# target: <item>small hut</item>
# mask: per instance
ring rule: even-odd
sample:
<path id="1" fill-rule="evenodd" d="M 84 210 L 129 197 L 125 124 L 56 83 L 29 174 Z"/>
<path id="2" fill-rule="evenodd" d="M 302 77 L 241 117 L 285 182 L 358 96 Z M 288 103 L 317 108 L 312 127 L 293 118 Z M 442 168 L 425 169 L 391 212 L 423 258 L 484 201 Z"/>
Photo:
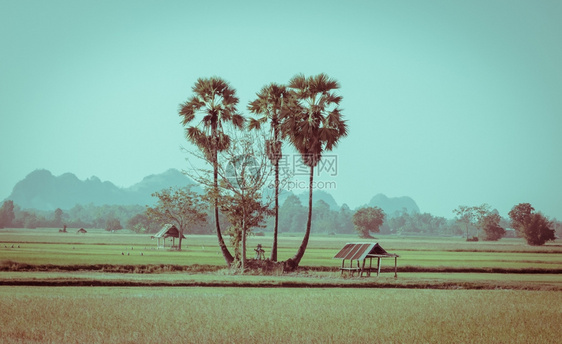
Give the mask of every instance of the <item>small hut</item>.
<path id="1" fill-rule="evenodd" d="M 87 232 L 84 228 L 80 228 L 77 232 L 77 234 L 86 234 Z"/>
<path id="2" fill-rule="evenodd" d="M 165 224 L 159 232 L 153 236 L 151 237 L 157 239 L 157 249 L 164 248 L 165 248 L 165 243 L 167 238 L 171 237 L 172 239 L 172 248 L 176 247 L 175 246 L 175 238 L 179 238 L 180 236 L 179 230 L 178 230 L 176 226 L 171 224 Z M 182 239 L 185 239 L 185 237 L 182 233 Z M 160 241 L 162 238 L 162 244 Z"/>
<path id="3" fill-rule="evenodd" d="M 389 253 L 385 250 L 377 243 L 347 243 L 334 257 L 334 259 L 342 259 L 342 263 L 340 268 L 342 275 L 344 271 L 349 271 L 352 275 L 357 271 L 362 278 L 364 272 L 370 277 L 372 271 L 377 271 L 377 277 L 380 273 L 381 263 L 381 258 L 394 258 L 395 264 L 395 277 L 397 277 L 397 259 L 400 255 Z M 376 268 L 373 267 L 372 262 L 373 258 L 377 258 L 377 264 Z M 349 267 L 344 266 L 347 259 L 349 262 Z M 368 267 L 366 264 L 367 258 L 369 261 Z"/>

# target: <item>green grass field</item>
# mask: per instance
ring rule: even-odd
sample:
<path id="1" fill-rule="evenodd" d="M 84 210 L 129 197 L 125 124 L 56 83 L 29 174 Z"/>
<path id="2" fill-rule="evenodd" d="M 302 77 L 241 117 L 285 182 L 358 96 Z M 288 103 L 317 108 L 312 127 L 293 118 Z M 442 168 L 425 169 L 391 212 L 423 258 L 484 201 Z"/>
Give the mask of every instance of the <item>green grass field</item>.
<path id="1" fill-rule="evenodd" d="M 10 261 L 38 265 L 44 264 L 61 265 L 105 264 L 119 265 L 154 264 L 189 265 L 224 265 L 224 261 L 220 253 L 215 235 L 190 235 L 183 243 L 182 252 L 155 249 L 155 241 L 151 240 L 149 235 L 108 233 L 102 230 L 91 230 L 85 235 L 70 233 L 59 233 L 54 229 L 19 230 L 0 230 L 0 261 Z M 442 267 L 527 269 L 562 269 L 562 245 L 550 244 L 539 247 L 530 247 L 521 239 L 504 239 L 498 242 L 467 243 L 460 238 L 428 238 L 380 236 L 377 240 L 387 251 L 399 254 L 399 266 L 413 266 L 433 268 Z M 312 236 L 308 249 L 300 265 L 316 267 L 320 266 L 337 267 L 341 261 L 332 259 L 335 254 L 346 242 L 363 241 L 353 236 Z M 291 257 L 300 243 L 301 235 L 295 234 L 289 236 L 280 236 L 279 260 L 285 260 Z M 259 243 L 265 246 L 267 256 L 271 242 L 271 236 L 264 237 L 250 237 L 248 245 L 249 249 L 248 256 L 252 258 L 253 248 Z"/>
<path id="2" fill-rule="evenodd" d="M 58 233 L 56 229 L 2 229 L 0 235 L 0 343 L 160 343 L 164 342 L 271 343 L 337 343 L 360 342 L 396 343 L 424 342 L 439 343 L 558 343 L 562 313 L 562 246 L 554 243 L 539 247 L 527 246 L 522 239 L 504 239 L 497 242 L 467 242 L 460 238 L 446 238 L 379 236 L 377 240 L 387 251 L 400 254 L 398 279 L 393 277 L 393 260 L 383 261 L 383 272 L 380 276 L 364 277 L 341 275 L 338 268 L 341 262 L 332 258 L 345 243 L 365 241 L 352 236 L 313 236 L 300 266 L 310 267 L 291 274 L 278 273 L 273 275 L 243 274 L 227 270 L 214 235 L 189 235 L 181 251 L 157 250 L 149 235 L 91 230 L 86 234 Z M 292 256 L 300 243 L 301 234 L 285 234 L 280 237 L 279 259 L 284 260 Z M 254 247 L 260 242 L 269 254 L 271 237 L 250 237 L 248 245 L 250 258 Z"/>

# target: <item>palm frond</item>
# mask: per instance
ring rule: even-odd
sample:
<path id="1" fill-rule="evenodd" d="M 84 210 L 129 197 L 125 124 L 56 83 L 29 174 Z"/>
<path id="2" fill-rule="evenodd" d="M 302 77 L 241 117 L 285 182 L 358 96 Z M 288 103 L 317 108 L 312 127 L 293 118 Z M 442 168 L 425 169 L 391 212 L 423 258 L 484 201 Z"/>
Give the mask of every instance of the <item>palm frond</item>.
<path id="1" fill-rule="evenodd" d="M 242 115 L 238 114 L 233 114 L 230 119 L 230 121 L 235 128 L 241 129 L 243 128 L 246 120 Z"/>
<path id="2" fill-rule="evenodd" d="M 260 130 L 262 125 L 266 123 L 267 122 L 267 118 L 266 117 L 262 117 L 257 119 L 255 118 L 249 118 L 247 126 L 248 131 L 249 130 Z"/>

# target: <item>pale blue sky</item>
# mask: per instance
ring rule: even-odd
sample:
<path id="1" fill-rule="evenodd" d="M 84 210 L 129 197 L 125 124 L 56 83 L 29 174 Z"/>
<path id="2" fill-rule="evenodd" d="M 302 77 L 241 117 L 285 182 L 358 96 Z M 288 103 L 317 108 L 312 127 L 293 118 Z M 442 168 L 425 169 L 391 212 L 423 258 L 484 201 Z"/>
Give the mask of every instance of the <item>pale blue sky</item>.
<path id="1" fill-rule="evenodd" d="M 367 203 L 373 195 L 411 196 L 423 211 L 450 218 L 456 206 L 488 203 L 504 216 L 517 203 L 528 202 L 546 215 L 562 219 L 562 1 L 293 1 L 275 2 L 253 1 L 12 1 L 0 0 L 0 146 L 3 152 L 0 167 L 0 200 L 8 196 L 14 184 L 36 168 L 50 169 L 56 176 L 69 171 L 84 179 L 94 175 L 124 187 L 140 181 L 145 175 L 188 167 L 178 146 L 186 144 L 177 113 L 178 105 L 187 99 L 197 78 L 216 75 L 227 79 L 238 92 L 242 111 L 262 86 L 270 82 L 284 83 L 297 73 L 311 75 L 324 72 L 340 81 L 344 113 L 349 122 L 349 135 L 336 150 L 338 161 L 337 189 L 331 191 L 339 202 L 355 207 Z"/>

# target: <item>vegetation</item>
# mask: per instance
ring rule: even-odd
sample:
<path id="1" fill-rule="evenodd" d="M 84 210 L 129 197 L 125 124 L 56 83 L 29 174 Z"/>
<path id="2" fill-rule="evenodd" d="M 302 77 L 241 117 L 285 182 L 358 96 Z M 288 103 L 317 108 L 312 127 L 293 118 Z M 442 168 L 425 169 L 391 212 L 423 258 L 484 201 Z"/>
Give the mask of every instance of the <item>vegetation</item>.
<path id="1" fill-rule="evenodd" d="M 269 131 L 268 138 L 266 142 L 266 154 L 274 168 L 274 216 L 273 243 L 270 258 L 273 262 L 277 261 L 277 241 L 279 229 L 279 190 L 280 186 L 279 175 L 279 162 L 282 157 L 282 136 L 286 136 L 281 127 L 282 121 L 288 110 L 292 106 L 290 103 L 293 98 L 285 86 L 273 83 L 263 87 L 257 95 L 257 99 L 251 102 L 248 107 L 251 113 L 263 116 L 257 119 L 251 118 L 249 122 L 248 129 L 253 130 L 259 130 L 264 124 L 269 123 Z"/>
<path id="2" fill-rule="evenodd" d="M 353 222 L 355 226 L 356 231 L 359 233 L 360 237 L 368 239 L 373 238 L 370 234 L 371 232 L 376 233 L 380 232 L 380 227 L 383 223 L 385 216 L 385 214 L 383 210 L 377 207 L 364 207 L 359 209 L 354 213 L 353 218 Z"/>
<path id="3" fill-rule="evenodd" d="M 221 196 L 219 202 L 223 214 L 225 214 L 230 225 L 228 232 L 235 250 L 234 262 L 236 267 L 240 267 L 243 272 L 246 268 L 247 238 L 254 228 L 264 228 L 265 216 L 272 215 L 267 200 L 262 197 L 262 191 L 269 177 L 267 162 L 264 153 L 253 149 L 259 147 L 260 137 L 254 137 L 247 133 L 241 137 L 238 137 L 220 157 L 227 158 L 225 162 L 221 163 L 219 168 Z M 227 165 L 226 169 L 221 167 Z"/>
<path id="4" fill-rule="evenodd" d="M 555 240 L 555 232 L 553 228 L 553 224 L 540 213 L 535 213 L 533 207 L 528 203 L 520 203 L 512 208 L 512 209 L 509 213 L 513 226 L 522 237 L 524 237 L 529 245 L 542 245 L 549 241 Z"/>
<path id="5" fill-rule="evenodd" d="M 240 342 L 263 343 L 277 342 L 281 337 L 286 343 L 365 342 L 373 341 L 395 343 L 425 342 L 438 343 L 488 342 L 493 343 L 553 343 L 559 340 L 559 321 L 562 296 L 559 292 L 537 291 L 468 290 L 340 289 L 302 289 L 297 292 L 290 288 L 82 288 L 63 288 L 33 287 L 20 288 L 0 287 L 1 322 L 0 335 L 4 343 L 39 342 L 120 343 L 204 342 L 221 343 Z M 341 319 L 357 319 L 361 326 L 350 325 Z M 217 323 L 225 330 L 217 330 Z M 374 311 L 384 310 L 383 315 Z"/>
<path id="6" fill-rule="evenodd" d="M 219 208 L 218 159 L 218 153 L 227 149 L 230 144 L 230 137 L 225 133 L 224 128 L 228 123 L 241 130 L 244 124 L 244 118 L 239 114 L 236 107 L 239 101 L 235 94 L 235 90 L 224 80 L 216 77 L 205 79 L 199 78 L 192 89 L 193 94 L 185 103 L 181 104 L 179 114 L 182 118 L 183 125 L 186 126 L 186 138 L 195 145 L 203 152 L 206 159 L 213 167 L 214 220 L 218 241 L 225 261 L 229 265 L 233 262 L 234 258 L 225 244 L 220 227 Z M 195 125 L 191 124 L 197 117 L 201 117 Z"/>
<path id="7" fill-rule="evenodd" d="M 287 135 L 288 139 L 300 154 L 303 164 L 310 168 L 309 187 L 308 217 L 305 234 L 301 244 L 295 255 L 285 262 L 288 269 L 293 269 L 298 266 L 306 250 L 311 232 L 314 182 L 314 169 L 322 158 L 322 154 L 335 148 L 341 138 L 347 136 L 347 126 L 341 114 L 339 107 L 342 98 L 334 92 L 341 87 L 338 82 L 324 74 L 320 74 L 315 76 L 309 77 L 298 75 L 291 79 L 288 86 L 294 93 L 295 106 L 284 119 L 282 126 L 284 131 Z"/>
<path id="8" fill-rule="evenodd" d="M 483 240 L 490 241 L 496 241 L 502 238 L 506 233 L 505 229 L 500 224 L 502 220 L 497 211 L 491 211 L 489 204 L 483 204 L 479 206 L 473 206 L 471 207 L 462 205 L 453 211 L 457 216 L 457 222 L 464 223 L 466 230 L 466 235 L 467 241 L 473 241 L 478 239 L 479 235 L 475 236 L 471 239 L 468 233 L 470 226 L 476 229 L 477 233 L 482 233 Z"/>
<path id="9" fill-rule="evenodd" d="M 147 217 L 156 222 L 175 225 L 179 232 L 179 237 L 178 250 L 182 250 L 182 239 L 186 231 L 205 221 L 206 215 L 203 210 L 205 206 L 201 197 L 198 193 L 191 191 L 192 185 L 182 188 L 171 188 L 154 193 L 153 196 L 158 198 L 157 204 L 153 207 L 147 207 Z"/>
<path id="10" fill-rule="evenodd" d="M 24 224 L 30 222 L 24 221 L 31 213 L 36 221 L 36 228 L 61 228 L 65 225 L 69 228 L 105 228 L 107 219 L 113 217 L 117 218 L 124 227 L 139 233 L 155 233 L 161 228 L 162 223 L 152 221 L 145 215 L 146 207 L 138 205 L 127 206 L 115 205 L 96 206 L 92 205 L 78 205 L 68 210 L 63 210 L 62 219 L 62 227 L 54 223 L 55 213 L 28 209 L 23 211 L 14 203 L 14 220 L 11 226 L 5 227 L 24 228 Z M 414 213 L 402 212 L 388 215 L 380 228 L 380 234 L 437 236 L 449 237 L 462 235 L 467 232 L 464 224 L 453 219 L 435 216 L 428 213 Z M 313 206 L 313 214 L 312 233 L 323 234 L 349 234 L 356 233 L 351 219 L 355 210 L 350 208 L 345 204 L 338 209 L 331 209 L 319 200 Z M 297 196 L 289 195 L 281 205 L 279 209 L 279 233 L 302 233 L 306 230 L 307 210 Z M 209 234 L 215 232 L 212 208 L 206 208 L 206 222 L 197 225 L 190 229 L 191 234 Z M 562 222 L 555 219 L 550 222 L 558 237 L 562 237 Z M 264 232 L 273 232 L 274 226 L 272 217 L 266 217 Z M 501 228 L 508 228 L 512 225 L 507 219 L 501 218 L 500 223 Z M 515 237 L 515 231 L 509 230 L 504 237 Z M 226 217 L 220 213 L 222 223 L 228 224 Z M 477 227 L 470 227 L 474 232 Z"/>
<path id="11" fill-rule="evenodd" d="M 488 213 L 480 218 L 479 225 L 482 229 L 484 233 L 484 240 L 489 241 L 496 241 L 502 238 L 506 233 L 505 229 L 500 226 L 501 218 L 497 213 Z"/>
<path id="12" fill-rule="evenodd" d="M 106 225 L 105 229 L 108 231 L 113 231 L 118 230 L 123 228 L 120 222 L 117 218 L 109 218 L 106 223 Z"/>
<path id="13" fill-rule="evenodd" d="M 11 227 L 13 222 L 14 222 L 15 217 L 14 212 L 14 205 L 13 201 L 9 200 L 3 202 L 2 207 L 0 207 L 0 228 L 9 227 Z"/>

